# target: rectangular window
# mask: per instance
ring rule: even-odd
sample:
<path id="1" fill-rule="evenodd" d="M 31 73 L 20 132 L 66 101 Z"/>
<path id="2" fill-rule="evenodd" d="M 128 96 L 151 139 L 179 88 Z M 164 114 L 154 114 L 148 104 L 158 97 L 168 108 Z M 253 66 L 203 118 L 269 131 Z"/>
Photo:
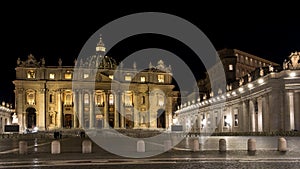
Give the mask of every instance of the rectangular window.
<path id="1" fill-rule="evenodd" d="M 84 104 L 87 105 L 89 104 L 89 95 L 88 94 L 84 94 Z"/>
<path id="2" fill-rule="evenodd" d="M 52 94 L 50 94 L 50 100 L 49 98 L 51 104 L 52 103 L 54 102 L 54 95 Z"/>
<path id="3" fill-rule="evenodd" d="M 35 77 L 35 72 L 32 70 L 31 70 L 27 72 L 27 78 L 30 79 L 34 79 Z"/>
<path id="4" fill-rule="evenodd" d="M 109 94 L 109 105 L 114 105 L 114 98 L 113 94 Z"/>
<path id="5" fill-rule="evenodd" d="M 65 79 L 72 79 L 72 75 L 70 71 L 67 71 L 64 76 L 65 76 Z"/>
<path id="6" fill-rule="evenodd" d="M 226 128 L 227 124 L 227 116 L 224 116 L 224 125 Z"/>
<path id="7" fill-rule="evenodd" d="M 71 106 L 72 104 L 72 95 L 70 94 L 66 94 L 65 101 L 65 105 Z"/>
<path id="8" fill-rule="evenodd" d="M 125 93 L 125 106 L 132 106 L 132 94 L 130 93 Z"/>
<path id="9" fill-rule="evenodd" d="M 86 72 L 83 77 L 84 77 L 84 79 L 88 78 L 89 76 L 88 72 L 87 74 Z"/>
<path id="10" fill-rule="evenodd" d="M 97 106 L 101 106 L 99 107 L 104 106 L 104 97 L 103 93 L 97 93 L 95 96 L 96 101 L 95 99 L 96 105 Z"/>
<path id="11" fill-rule="evenodd" d="M 55 79 L 55 74 L 54 73 L 50 73 L 49 75 L 49 79 Z"/>
<path id="12" fill-rule="evenodd" d="M 233 69 L 233 65 L 231 63 L 229 66 L 229 70 L 232 71 Z"/>
<path id="13" fill-rule="evenodd" d="M 109 77 L 112 81 L 114 78 L 114 76 L 113 75 L 109 75 Z"/>
<path id="14" fill-rule="evenodd" d="M 157 77 L 158 79 L 159 84 L 160 83 L 164 83 L 164 75 L 158 75 Z"/>
<path id="15" fill-rule="evenodd" d="M 126 75 L 125 77 L 125 81 L 131 81 L 131 76 L 130 75 Z"/>
<path id="16" fill-rule="evenodd" d="M 234 117 L 234 126 L 237 127 L 238 125 L 238 114 L 235 114 Z"/>
<path id="17" fill-rule="evenodd" d="M 145 82 L 146 80 L 144 76 L 141 76 L 140 79 L 141 82 Z"/>

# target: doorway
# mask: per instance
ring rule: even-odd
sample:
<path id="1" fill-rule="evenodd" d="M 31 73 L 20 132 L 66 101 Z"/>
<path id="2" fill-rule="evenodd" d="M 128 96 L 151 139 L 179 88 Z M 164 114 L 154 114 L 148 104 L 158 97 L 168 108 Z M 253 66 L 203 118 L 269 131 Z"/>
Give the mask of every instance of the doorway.
<path id="1" fill-rule="evenodd" d="M 27 128 L 32 128 L 36 127 L 36 109 L 32 108 L 29 108 L 26 110 L 27 114 Z"/>

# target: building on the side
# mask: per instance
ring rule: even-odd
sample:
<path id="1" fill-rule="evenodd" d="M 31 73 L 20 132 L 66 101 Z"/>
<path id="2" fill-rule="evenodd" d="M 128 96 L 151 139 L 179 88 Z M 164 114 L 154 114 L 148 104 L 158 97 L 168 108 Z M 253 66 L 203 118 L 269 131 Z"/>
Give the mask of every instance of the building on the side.
<path id="1" fill-rule="evenodd" d="M 198 79 L 197 83 L 194 88 L 194 92 L 182 95 L 182 99 L 180 104 L 185 103 L 192 102 L 198 100 L 203 101 L 203 98 L 206 99 L 213 96 L 238 87 L 239 83 L 243 83 L 248 81 L 248 79 L 253 77 L 255 72 L 257 72 L 259 68 L 267 72 L 270 66 L 277 69 L 281 66 L 276 63 L 248 53 L 237 49 L 231 49 L 225 48 L 217 51 L 220 63 L 217 63 L 208 70 L 205 74 L 205 78 L 201 79 Z M 225 77 L 220 76 L 223 72 L 225 73 Z M 215 78 L 210 80 L 210 76 Z M 215 85 L 212 87 L 211 82 Z M 224 70 L 220 70 L 221 67 Z"/>
<path id="2" fill-rule="evenodd" d="M 300 130 L 300 104 L 298 104 L 300 97 L 300 64 L 298 63 L 300 56 L 300 52 L 295 52 L 288 56 L 284 61 L 282 66 L 277 65 L 272 66 L 272 62 L 260 59 L 256 57 L 252 57 L 252 61 L 256 68 L 252 71 L 245 70 L 245 68 L 250 68 L 251 62 L 249 56 L 246 63 L 246 55 L 238 55 L 240 60 L 245 65 L 239 64 L 233 65 L 234 74 L 238 77 L 236 81 L 228 82 L 226 91 L 209 95 L 205 98 L 202 96 L 189 105 L 183 102 L 175 113 L 174 118 L 174 123 L 182 125 L 185 131 L 190 131 L 203 133 L 208 132 L 272 132 Z M 259 63 L 265 61 L 265 66 Z M 229 72 L 231 66 L 227 66 Z M 247 75 L 241 72 L 247 72 Z M 244 56 L 243 60 L 240 56 Z M 240 54 L 244 53 L 239 51 Z M 238 72 L 238 67 L 240 67 Z"/>
<path id="3" fill-rule="evenodd" d="M 101 37 L 99 43 L 94 45 L 97 47 L 94 55 L 78 60 L 75 59 L 73 66 L 64 66 L 59 58 L 57 66 L 47 66 L 44 58 L 37 60 L 31 53 L 26 60 L 22 60 L 18 57 L 16 69 L 16 78 L 13 82 L 15 89 L 15 109 L 19 119 L 20 131 L 36 127 L 40 130 L 50 130 L 75 128 L 94 129 L 106 128 L 137 129 L 169 129 L 172 119 L 173 105 L 175 92 L 173 91 L 174 87 L 172 83 L 172 71 L 170 66 L 166 66 L 162 60 L 157 61 L 157 66 L 150 64 L 148 69 L 139 71 L 134 62 L 132 68 L 125 68 L 122 63 L 118 64 L 112 57 L 104 55 L 105 51 L 105 47 Z"/>
<path id="4" fill-rule="evenodd" d="M 4 133 L 5 131 L 5 125 L 12 125 L 14 123 L 18 123 L 14 121 L 13 120 L 15 110 L 12 108 L 12 104 L 7 103 L 3 102 L 2 103 L 0 106 L 0 133 Z"/>

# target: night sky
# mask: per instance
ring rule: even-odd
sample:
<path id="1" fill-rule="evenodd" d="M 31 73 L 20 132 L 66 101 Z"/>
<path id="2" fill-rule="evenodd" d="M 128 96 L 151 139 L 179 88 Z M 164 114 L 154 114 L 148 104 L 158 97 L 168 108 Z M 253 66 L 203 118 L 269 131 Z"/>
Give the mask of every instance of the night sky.
<path id="1" fill-rule="evenodd" d="M 0 101 L 14 103 L 14 87 L 12 82 L 15 78 L 15 69 L 18 56 L 24 61 L 31 52 L 38 59 L 44 57 L 46 61 L 46 65 L 57 65 L 58 58 L 62 58 L 64 65 L 71 65 L 85 43 L 99 28 L 108 23 L 123 16 L 139 12 L 162 12 L 172 14 L 187 20 L 197 26 L 210 40 L 217 50 L 224 48 L 235 48 L 270 60 L 280 64 L 291 52 L 300 51 L 300 13 L 297 4 L 269 4 L 265 5 L 259 4 L 216 4 L 218 3 L 205 4 L 175 3 L 163 5 L 154 1 L 144 2 L 137 4 L 138 7 L 122 4 L 118 2 L 107 4 L 102 2 L 98 3 L 91 2 L 90 4 L 80 2 L 68 1 L 73 5 L 66 3 L 63 4 L 52 1 L 34 2 L 30 3 L 26 2 L 12 2 L 7 5 L 1 5 L 0 9 L 1 19 L 1 68 L 2 76 L 0 80 Z M 116 45 L 109 54 L 118 61 L 136 51 L 147 48 L 159 48 L 167 50 L 181 57 L 194 72 L 204 72 L 200 62 L 194 59 L 198 57 L 187 46 L 173 39 L 157 35 L 140 35 L 129 38 Z"/>

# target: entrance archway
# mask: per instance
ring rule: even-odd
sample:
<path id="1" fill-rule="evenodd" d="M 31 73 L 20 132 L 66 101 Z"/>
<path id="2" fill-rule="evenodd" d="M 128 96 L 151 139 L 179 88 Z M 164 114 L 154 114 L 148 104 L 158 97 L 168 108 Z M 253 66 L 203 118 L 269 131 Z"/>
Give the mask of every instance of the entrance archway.
<path id="1" fill-rule="evenodd" d="M 157 112 L 157 128 L 166 128 L 166 124 L 165 111 L 164 109 L 159 109 Z"/>
<path id="2" fill-rule="evenodd" d="M 27 108 L 26 113 L 27 111 L 27 128 L 34 128 L 36 125 L 36 109 L 34 108 Z"/>
<path id="3" fill-rule="evenodd" d="M 131 114 L 126 114 L 125 121 L 125 125 L 126 129 L 132 129 L 134 125 L 133 118 Z"/>
<path id="4" fill-rule="evenodd" d="M 72 128 L 73 126 L 72 127 L 73 119 L 72 121 L 73 117 L 72 114 L 65 114 L 64 117 L 64 127 L 67 128 Z"/>

